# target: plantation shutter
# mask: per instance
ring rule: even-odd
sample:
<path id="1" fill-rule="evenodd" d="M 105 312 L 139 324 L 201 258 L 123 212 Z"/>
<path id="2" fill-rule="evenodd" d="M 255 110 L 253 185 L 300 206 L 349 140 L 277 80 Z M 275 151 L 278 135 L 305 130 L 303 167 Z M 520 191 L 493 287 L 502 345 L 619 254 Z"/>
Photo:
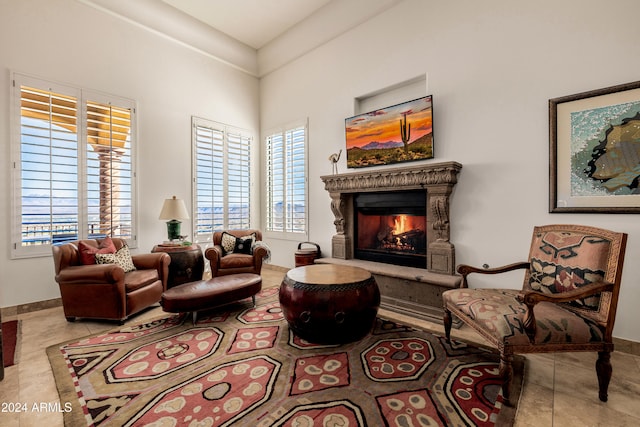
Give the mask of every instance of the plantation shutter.
<path id="1" fill-rule="evenodd" d="M 194 232 L 196 241 L 204 241 L 210 238 L 214 230 L 221 230 L 224 226 L 224 153 L 223 148 L 224 134 L 223 130 L 196 124 L 194 131 L 195 135 L 195 181 L 196 198 L 195 196 Z"/>
<path id="2" fill-rule="evenodd" d="M 307 233 L 307 193 L 306 140 L 306 125 L 300 125 L 281 132 L 273 133 L 266 138 L 267 200 L 266 225 L 267 231 L 285 233 Z"/>
<path id="3" fill-rule="evenodd" d="M 18 253 L 22 253 L 22 248 L 31 246 L 46 245 L 77 238 L 79 226 L 78 173 L 78 93 L 72 89 L 67 90 L 73 95 L 62 94 L 58 91 L 39 89 L 19 84 L 20 98 L 20 150 L 18 170 L 20 195 L 16 210 L 20 216 L 20 228 L 14 227 L 14 230 L 20 230 L 19 243 L 14 245 L 14 250 Z"/>
<path id="4" fill-rule="evenodd" d="M 229 229 L 243 229 L 250 228 L 251 220 L 250 216 L 251 158 L 250 154 L 252 138 L 248 133 L 222 124 L 198 118 L 193 118 L 194 174 L 194 240 L 198 242 L 210 242 L 214 231 Z"/>
<path id="5" fill-rule="evenodd" d="M 250 148 L 251 138 L 238 132 L 229 131 L 227 134 L 228 174 L 227 186 L 228 204 L 228 221 L 227 228 L 232 229 L 248 229 L 250 226 L 249 200 L 250 196 Z"/>
<path id="6" fill-rule="evenodd" d="M 283 232 L 285 221 L 285 211 L 284 207 L 286 202 L 285 195 L 285 158 L 284 139 L 282 134 L 274 134 L 267 138 L 266 156 L 267 166 L 267 193 L 268 205 L 266 220 L 267 223 L 266 228 L 270 231 Z"/>
<path id="7" fill-rule="evenodd" d="M 286 133 L 287 143 L 287 147 L 286 192 L 288 196 L 288 205 L 286 231 L 297 233 L 304 233 L 306 230 L 306 182 L 305 127 L 299 127 Z"/>
<path id="8" fill-rule="evenodd" d="M 49 82 L 17 73 L 12 73 L 11 129 L 13 198 L 11 224 L 12 258 L 52 255 L 50 246 L 72 240 L 109 236 L 126 238 L 130 247 L 136 246 L 135 225 L 135 173 L 134 169 L 135 125 L 135 101 Z"/>
<path id="9" fill-rule="evenodd" d="M 133 217 L 133 179 L 131 138 L 132 108 L 91 101 L 86 101 L 86 130 L 87 156 L 86 163 L 88 236 L 92 238 L 109 236 L 127 239 L 132 239 Z"/>

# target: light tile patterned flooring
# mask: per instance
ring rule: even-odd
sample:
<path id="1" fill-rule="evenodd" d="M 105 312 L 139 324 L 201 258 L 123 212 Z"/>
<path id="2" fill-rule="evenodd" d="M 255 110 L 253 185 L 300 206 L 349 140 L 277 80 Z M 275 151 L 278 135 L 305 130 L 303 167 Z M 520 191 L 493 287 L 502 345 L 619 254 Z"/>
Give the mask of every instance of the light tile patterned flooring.
<path id="1" fill-rule="evenodd" d="M 609 401 L 605 403 L 599 401 L 597 395 L 597 380 L 595 370 L 595 353 L 572 353 L 544 355 L 527 355 L 526 376 L 515 425 L 540 427 L 551 426 L 640 426 L 640 357 L 615 351 L 612 357 L 613 377 L 609 390 Z M 5 427 L 54 427 L 63 425 L 62 413 L 55 411 L 59 398 L 45 350 L 48 346 L 88 335 L 93 335 L 118 326 L 113 323 L 82 320 L 70 324 L 66 321 L 60 307 L 3 318 L 4 321 L 17 318 L 22 320 L 22 337 L 18 364 L 5 369 L 5 378 L 0 384 L 0 410 L 11 410 L 11 404 L 24 404 L 28 411 L 19 413 L 0 411 L 0 426 Z M 443 334 L 442 325 L 423 322 L 381 309 L 380 315 Z M 268 266 L 263 269 L 264 286 L 279 286 L 284 273 Z M 132 324 L 164 315 L 160 307 L 155 307 L 127 321 Z M 454 336 L 477 341 L 481 339 L 473 332 L 464 328 L 458 331 L 454 330 Z M 38 409 L 44 403 L 43 411 L 34 411 L 34 403 Z"/>

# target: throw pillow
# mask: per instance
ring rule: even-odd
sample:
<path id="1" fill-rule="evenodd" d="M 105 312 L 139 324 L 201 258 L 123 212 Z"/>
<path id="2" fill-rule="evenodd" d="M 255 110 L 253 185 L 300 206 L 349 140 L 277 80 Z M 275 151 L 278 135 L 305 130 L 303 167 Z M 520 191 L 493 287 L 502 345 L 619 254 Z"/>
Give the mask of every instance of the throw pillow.
<path id="1" fill-rule="evenodd" d="M 78 244 L 78 248 L 80 256 L 80 260 L 81 264 L 86 265 L 96 264 L 95 254 L 113 254 L 116 252 L 116 248 L 111 238 L 107 237 L 102 240 L 97 248 L 87 244 L 87 243 L 81 240 Z"/>
<path id="2" fill-rule="evenodd" d="M 123 269 L 125 273 L 136 270 L 129 249 L 127 245 L 125 245 L 115 253 L 101 254 L 96 254 L 95 259 L 97 264 L 115 264 L 119 266 Z"/>
<path id="3" fill-rule="evenodd" d="M 234 250 L 236 242 L 236 237 L 226 232 L 223 232 L 222 235 L 221 240 L 221 244 L 223 251 L 223 255 L 234 252 Z"/>
<path id="4" fill-rule="evenodd" d="M 233 252 L 236 253 L 247 254 L 251 254 L 254 240 L 255 233 L 249 236 L 239 237 L 236 239 L 234 248 Z"/>

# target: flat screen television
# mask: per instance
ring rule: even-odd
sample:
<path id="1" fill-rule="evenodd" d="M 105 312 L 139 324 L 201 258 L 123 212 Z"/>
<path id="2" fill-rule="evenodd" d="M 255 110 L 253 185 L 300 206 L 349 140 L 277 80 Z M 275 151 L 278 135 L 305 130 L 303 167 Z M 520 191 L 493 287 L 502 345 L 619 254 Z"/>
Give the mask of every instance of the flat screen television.
<path id="1" fill-rule="evenodd" d="M 346 146 L 347 156 L 347 168 L 358 168 L 429 159 L 433 158 L 433 127 L 432 94 L 421 98 L 358 115 L 345 119 Z"/>

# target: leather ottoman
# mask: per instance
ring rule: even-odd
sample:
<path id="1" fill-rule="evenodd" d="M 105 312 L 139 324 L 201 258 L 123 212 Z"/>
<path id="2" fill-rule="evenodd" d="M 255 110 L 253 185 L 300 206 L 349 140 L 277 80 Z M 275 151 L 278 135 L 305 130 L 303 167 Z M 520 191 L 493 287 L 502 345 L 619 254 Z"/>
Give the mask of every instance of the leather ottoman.
<path id="1" fill-rule="evenodd" d="M 193 323 L 196 323 L 197 311 L 211 308 L 251 297 L 255 307 L 255 295 L 261 290 L 262 282 L 260 275 L 249 273 L 240 273 L 223 276 L 219 276 L 208 280 L 195 281 L 175 286 L 165 291 L 161 297 L 161 304 L 164 312 L 179 313 L 193 312 Z"/>

